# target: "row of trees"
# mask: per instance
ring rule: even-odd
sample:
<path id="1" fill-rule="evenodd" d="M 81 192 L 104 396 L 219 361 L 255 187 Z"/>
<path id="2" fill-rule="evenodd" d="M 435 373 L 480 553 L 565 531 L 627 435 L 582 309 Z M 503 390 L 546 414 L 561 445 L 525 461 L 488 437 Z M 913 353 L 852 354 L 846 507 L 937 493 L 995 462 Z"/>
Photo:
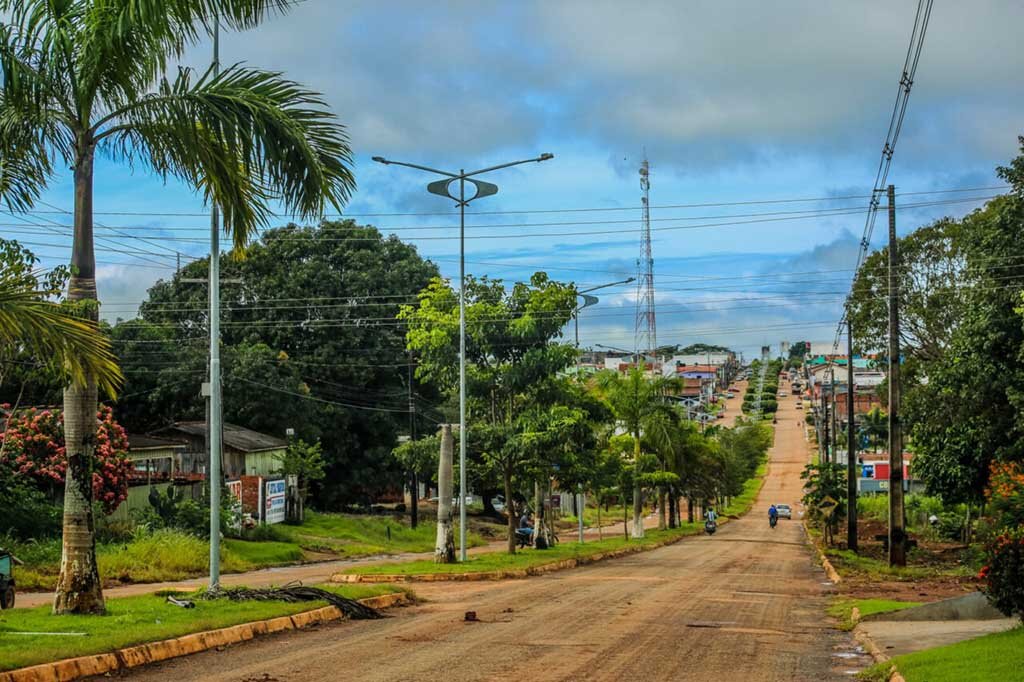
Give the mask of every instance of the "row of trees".
<path id="1" fill-rule="evenodd" d="M 607 371 L 581 382 L 570 370 L 577 350 L 560 337 L 575 308 L 576 292 L 572 285 L 556 282 L 540 271 L 527 282 L 508 287 L 500 280 L 468 278 L 466 286 L 467 428 L 468 477 L 471 489 L 481 491 L 486 502 L 500 491 L 508 504 L 508 549 L 514 553 L 515 501 L 537 508 L 539 535 L 552 532 L 544 506 L 553 482 L 564 492 L 583 490 L 603 501 L 614 498 L 633 503 L 632 536 L 643 536 L 642 510 L 646 493 L 657 498 L 660 528 L 679 523 L 679 501 L 685 497 L 691 505 L 737 495 L 766 451 L 770 437 L 762 427 L 749 425 L 735 431 L 722 429 L 703 436 L 667 398 L 677 390 L 675 382 L 634 370 L 625 375 Z M 417 358 L 416 378 L 453 401 L 458 385 L 459 311 L 457 291 L 437 277 L 420 293 L 416 304 L 404 306 L 397 317 L 409 324 L 406 336 L 409 351 Z M 423 439 L 397 447 L 396 455 L 406 468 L 433 472 L 438 445 L 434 439 Z"/>
<path id="2" fill-rule="evenodd" d="M 1005 512 L 1020 500 L 1024 484 L 1021 468 L 1024 458 L 1024 315 L 1024 161 L 1024 137 L 1019 138 L 1022 154 L 996 172 L 1012 189 L 960 220 L 945 218 L 918 229 L 898 241 L 901 328 L 903 415 L 914 457 L 914 475 L 925 482 L 929 491 L 948 502 L 988 508 L 996 529 L 989 534 L 988 565 L 982 572 L 994 603 L 1008 613 L 1024 614 L 1024 529 L 1020 515 Z M 883 249 L 867 258 L 856 279 L 849 312 L 859 347 L 884 349 L 887 332 L 888 249 Z"/>

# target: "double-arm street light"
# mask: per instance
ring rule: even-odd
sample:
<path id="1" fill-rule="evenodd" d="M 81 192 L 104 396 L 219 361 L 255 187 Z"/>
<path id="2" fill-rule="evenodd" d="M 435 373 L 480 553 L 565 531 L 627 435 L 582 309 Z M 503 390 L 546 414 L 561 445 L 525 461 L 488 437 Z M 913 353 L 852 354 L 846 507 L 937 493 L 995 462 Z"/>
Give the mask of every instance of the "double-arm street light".
<path id="1" fill-rule="evenodd" d="M 474 200 L 496 194 L 498 190 L 497 185 L 471 178 L 497 170 L 528 163 L 537 163 L 555 158 L 553 154 L 545 153 L 538 157 L 501 164 L 469 172 L 460 169 L 458 173 L 441 170 L 416 164 L 391 160 L 376 155 L 372 160 L 381 164 L 403 166 L 442 176 L 445 178 L 426 185 L 428 192 L 454 200 L 460 211 L 459 339 L 460 347 L 459 387 L 460 433 L 460 457 L 459 511 L 460 523 L 459 533 L 460 561 L 467 560 L 466 542 L 466 490 L 467 486 L 466 447 L 468 436 L 466 424 L 466 407 L 465 284 L 465 207 Z M 472 196 L 466 198 L 465 187 L 467 182 L 473 185 L 476 191 Z M 452 193 L 452 186 L 458 183 L 458 193 Z"/>
<path id="2" fill-rule="evenodd" d="M 635 281 L 636 277 L 630 277 L 626 279 L 606 284 L 600 285 L 577 291 L 577 296 L 584 299 L 583 304 L 576 307 L 573 313 L 575 328 L 575 346 L 578 354 L 579 348 L 579 327 L 578 318 L 580 311 L 595 304 L 599 301 L 598 297 L 589 295 L 590 292 L 619 285 L 631 283 Z M 577 359 L 577 375 L 579 372 L 579 359 Z"/>

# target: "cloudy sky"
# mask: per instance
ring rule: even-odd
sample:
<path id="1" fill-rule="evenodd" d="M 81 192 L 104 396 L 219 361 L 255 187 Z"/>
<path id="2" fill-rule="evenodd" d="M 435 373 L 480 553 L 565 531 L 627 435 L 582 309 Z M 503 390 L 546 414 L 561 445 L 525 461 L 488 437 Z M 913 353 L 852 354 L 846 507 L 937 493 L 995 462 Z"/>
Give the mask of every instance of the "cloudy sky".
<path id="1" fill-rule="evenodd" d="M 490 175 L 502 191 L 474 206 L 467 233 L 468 271 L 520 280 L 537 268 L 586 288 L 634 275 L 639 250 L 639 164 L 646 153 L 651 165 L 652 223 L 659 343 L 718 342 L 746 351 L 785 339 L 831 340 L 852 269 L 914 19 L 916 2 L 704 2 L 654 1 L 421 2 L 305 0 L 256 31 L 222 37 L 222 61 L 276 69 L 322 92 L 351 135 L 359 189 L 345 213 L 412 241 L 448 275 L 457 275 L 457 219 L 449 202 L 424 192 L 429 176 L 370 162 L 375 154 L 443 168 L 475 168 L 551 152 L 556 159 Z M 961 215 L 998 191 L 994 167 L 1014 156 L 1024 108 L 1024 53 L 1018 42 L 1024 7 L 1016 0 L 935 4 L 890 178 L 899 191 L 901 233 L 941 215 Z M 97 173 L 96 211 L 99 223 L 148 240 L 130 239 L 99 228 L 100 289 L 108 315 L 129 316 L 152 282 L 170 272 L 178 250 L 186 258 L 204 253 L 204 207 L 192 191 L 103 161 Z M 616 286 L 581 316 L 582 341 L 632 348 L 634 291 Z M 67 241 L 50 234 L 36 238 L 49 263 L 67 260 Z M 70 179 L 59 178 L 44 198 L 58 210 L 71 207 Z M 201 44 L 186 63 L 203 69 L 210 47 Z M 50 212 L 44 219 L 67 224 L 67 216 Z"/>

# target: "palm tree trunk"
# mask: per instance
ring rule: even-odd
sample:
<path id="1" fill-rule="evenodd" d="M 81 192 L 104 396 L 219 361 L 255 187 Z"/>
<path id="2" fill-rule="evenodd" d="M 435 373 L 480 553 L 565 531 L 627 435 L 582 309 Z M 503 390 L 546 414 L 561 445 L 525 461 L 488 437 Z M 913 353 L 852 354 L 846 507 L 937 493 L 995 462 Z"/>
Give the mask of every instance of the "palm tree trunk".
<path id="1" fill-rule="evenodd" d="M 505 509 L 507 517 L 508 533 L 508 554 L 516 554 L 516 532 L 517 520 L 514 512 L 512 492 L 512 470 L 510 465 L 506 464 L 504 467 L 504 483 Z"/>
<path id="2" fill-rule="evenodd" d="M 101 614 L 106 612 L 96 558 L 92 498 L 92 467 L 97 428 L 98 400 L 96 382 L 90 378 L 85 386 L 73 385 L 66 388 L 63 395 L 65 440 L 67 460 L 60 573 L 56 584 L 53 610 L 54 614 Z M 79 151 L 74 173 L 75 193 L 72 271 L 67 298 L 69 302 L 82 302 L 82 313 L 96 322 L 98 314 L 93 237 L 93 148 L 91 140 L 79 140 Z"/>
<path id="3" fill-rule="evenodd" d="M 666 501 L 666 495 L 663 487 L 659 485 L 657 493 L 658 497 L 657 504 L 658 504 L 659 524 L 659 530 L 665 530 L 667 526 Z"/>
<path id="4" fill-rule="evenodd" d="M 452 525 L 453 464 L 453 456 L 454 446 L 451 425 L 443 423 L 442 428 L 438 469 L 438 492 L 437 525 L 434 563 L 455 563 L 454 535 Z"/>
<path id="5" fill-rule="evenodd" d="M 632 535 L 635 539 L 644 537 L 644 531 L 642 513 L 642 492 L 640 480 L 640 459 L 641 455 L 640 446 L 640 434 L 636 433 L 634 442 L 635 442 L 634 454 L 635 470 L 633 492 L 633 530 Z"/>

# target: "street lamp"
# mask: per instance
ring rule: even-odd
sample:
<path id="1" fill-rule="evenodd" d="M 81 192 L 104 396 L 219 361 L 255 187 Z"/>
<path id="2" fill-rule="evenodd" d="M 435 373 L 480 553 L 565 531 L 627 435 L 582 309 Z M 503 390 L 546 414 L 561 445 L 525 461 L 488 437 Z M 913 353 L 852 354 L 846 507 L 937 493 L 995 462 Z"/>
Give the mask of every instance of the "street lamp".
<path id="1" fill-rule="evenodd" d="M 373 161 L 386 165 L 403 166 L 443 176 L 444 179 L 432 182 L 427 185 L 428 192 L 454 200 L 460 211 L 460 238 L 459 336 L 460 342 L 459 392 L 460 428 L 460 478 L 459 495 L 460 527 L 459 531 L 460 561 L 466 561 L 466 505 L 465 501 L 467 484 L 466 461 L 466 445 L 468 437 L 466 425 L 465 298 L 465 208 L 471 201 L 496 194 L 499 188 L 491 183 L 470 178 L 494 171 L 522 164 L 543 162 L 555 157 L 550 153 L 543 153 L 538 157 L 501 164 L 469 172 L 461 169 L 456 173 L 405 162 L 391 160 L 378 156 L 371 157 Z M 468 181 L 477 190 L 473 196 L 466 198 L 465 185 Z M 450 186 L 458 182 L 458 193 L 454 195 Z"/>
<path id="2" fill-rule="evenodd" d="M 590 292 L 619 285 L 631 283 L 635 281 L 636 277 L 630 277 L 626 279 L 606 284 L 600 285 L 577 291 L 577 296 L 583 297 L 584 301 L 583 305 L 577 306 L 573 313 L 575 328 L 575 345 L 578 355 L 579 347 L 579 333 L 578 316 L 580 311 L 595 304 L 599 301 L 598 297 L 588 295 Z M 577 375 L 579 372 L 579 357 L 577 354 Z"/>

